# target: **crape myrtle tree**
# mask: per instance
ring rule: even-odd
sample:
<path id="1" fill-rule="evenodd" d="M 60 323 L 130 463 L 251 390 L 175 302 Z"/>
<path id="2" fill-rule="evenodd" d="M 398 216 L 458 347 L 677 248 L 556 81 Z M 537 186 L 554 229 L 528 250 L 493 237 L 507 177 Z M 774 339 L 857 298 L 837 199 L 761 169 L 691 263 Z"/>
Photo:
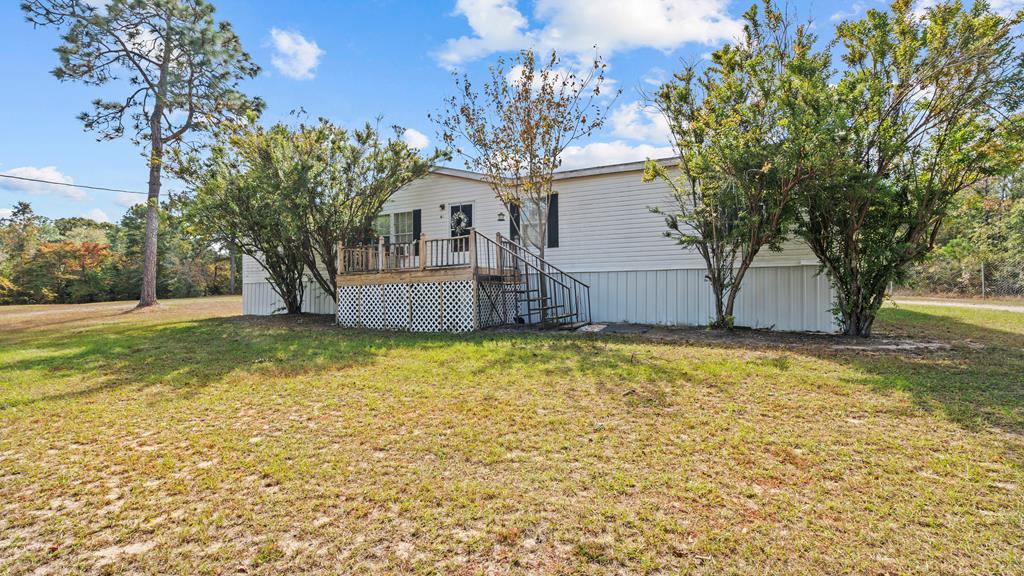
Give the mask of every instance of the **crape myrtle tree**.
<path id="1" fill-rule="evenodd" d="M 401 139 L 402 127 L 393 126 L 393 137 L 383 139 L 374 124 L 350 131 L 322 119 L 292 128 L 281 123 L 265 129 L 254 122 L 237 123 L 222 130 L 208 157 L 182 156 L 175 164 L 175 172 L 190 184 L 193 194 L 187 213 L 195 229 L 225 246 L 232 246 L 261 263 L 288 313 L 300 313 L 306 276 L 336 299 L 337 247 L 339 242 L 354 244 L 374 239 L 373 222 L 387 201 L 403 185 L 427 173 L 438 152 L 426 158 Z"/>
<path id="2" fill-rule="evenodd" d="M 745 275 L 762 248 L 780 251 L 792 221 L 793 199 L 799 186 L 815 175 L 820 147 L 829 119 L 825 106 L 830 66 L 828 51 L 814 51 L 815 38 L 804 25 L 793 26 L 787 16 L 766 1 L 761 11 L 755 4 L 744 15 L 744 33 L 737 41 L 714 52 L 709 65 L 701 71 L 691 64 L 660 88 L 653 99 L 667 119 L 679 157 L 677 172 L 649 159 L 643 180 L 662 180 L 670 185 L 674 199 L 672 208 L 652 207 L 652 211 L 664 215 L 668 230 L 664 234 L 703 257 L 715 305 L 714 328 L 730 328 L 733 324 L 735 302 Z"/>
<path id="3" fill-rule="evenodd" d="M 835 313 L 845 334 L 868 337 L 889 283 L 903 281 L 909 264 L 922 260 L 935 243 L 941 224 L 957 194 L 993 176 L 1009 173 L 1022 162 L 1022 129 L 1021 106 L 1024 95 L 1024 70 L 1019 49 L 1022 15 L 1002 16 L 980 1 L 967 10 L 957 2 L 940 3 L 918 15 L 910 0 L 897 0 L 888 12 L 870 9 L 862 20 L 840 23 L 836 35 L 843 48 L 845 68 L 834 91 L 832 109 L 843 129 L 835 132 L 831 175 L 800 188 L 797 230 L 821 262 L 836 292 Z"/>
<path id="4" fill-rule="evenodd" d="M 464 160 L 467 168 L 482 174 L 495 195 L 510 212 L 522 211 L 521 221 L 512 220 L 515 233 L 526 243 L 531 243 L 543 259 L 544 255 L 549 204 L 554 173 L 562 164 L 562 155 L 568 146 L 595 133 L 605 124 L 607 111 L 617 93 L 604 96 L 606 64 L 598 57 L 582 70 L 575 72 L 565 69 L 557 53 L 553 50 L 547 60 L 539 62 L 533 50 L 523 50 L 510 60 L 501 57 L 489 68 L 490 78 L 479 90 L 470 80 L 468 75 L 456 76 L 457 95 L 446 98 L 442 112 L 431 116 L 446 147 Z M 521 224 L 528 224 L 529 232 L 524 238 Z"/>
<path id="5" fill-rule="evenodd" d="M 293 220 L 299 225 L 303 260 L 310 275 L 324 291 L 337 299 L 338 242 L 352 245 L 374 240 L 373 223 L 385 204 L 399 188 L 427 173 L 434 161 L 446 154 L 437 151 L 427 157 L 401 139 L 404 128 L 392 126 L 392 137 L 383 138 L 378 126 L 366 123 L 362 128 L 347 130 L 321 118 L 317 124 L 302 124 L 294 130 L 293 142 L 298 166 L 306 172 L 300 183 L 284 200 Z"/>
<path id="6" fill-rule="evenodd" d="M 175 160 L 174 173 L 188 183 L 192 197 L 185 208 L 187 221 L 194 231 L 220 244 L 235 246 L 240 252 L 257 260 L 265 270 L 268 282 L 281 299 L 288 314 L 300 314 L 305 285 L 302 227 L 289 209 L 288 197 L 305 187 L 318 159 L 301 154 L 310 143 L 297 139 L 287 126 L 280 124 L 265 128 L 257 124 L 254 116 L 246 121 L 223 125 L 206 157 L 193 155 Z"/>
<path id="7" fill-rule="evenodd" d="M 139 307 L 156 304 L 158 209 L 165 149 L 190 143 L 196 134 L 204 132 L 221 121 L 263 108 L 261 100 L 247 97 L 238 90 L 239 81 L 256 76 L 259 69 L 243 49 L 230 24 L 213 20 L 214 8 L 202 0 L 110 0 L 102 4 L 85 0 L 32 0 L 21 3 L 27 20 L 35 25 L 53 26 L 61 31 L 61 43 L 56 50 L 60 63 L 52 72 L 60 81 L 77 81 L 92 86 L 113 85 L 123 92 L 119 98 L 94 100 L 92 110 L 79 115 L 86 129 L 98 131 L 101 139 L 116 139 L 128 132 L 133 142 L 143 148 L 148 159 L 149 174 L 144 261 Z"/>

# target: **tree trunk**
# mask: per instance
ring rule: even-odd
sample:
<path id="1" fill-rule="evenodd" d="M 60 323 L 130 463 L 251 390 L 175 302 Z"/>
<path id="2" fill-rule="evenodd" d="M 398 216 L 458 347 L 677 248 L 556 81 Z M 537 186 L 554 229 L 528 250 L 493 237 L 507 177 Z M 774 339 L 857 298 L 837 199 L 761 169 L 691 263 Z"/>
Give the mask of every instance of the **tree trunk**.
<path id="1" fill-rule="evenodd" d="M 715 319 L 712 328 L 726 328 L 728 325 L 726 320 L 725 311 L 723 304 L 724 296 L 724 287 L 720 278 L 713 278 L 709 275 L 709 279 L 712 286 L 713 296 L 715 307 Z"/>
<path id="2" fill-rule="evenodd" d="M 161 185 L 162 146 L 158 130 L 153 137 L 152 148 L 150 156 L 150 167 L 148 189 L 142 286 L 138 307 L 142 308 L 157 304 L 156 284 L 157 278 L 157 246 L 159 219 L 159 200 Z"/>
<path id="3" fill-rule="evenodd" d="M 233 246 L 229 246 L 229 294 L 235 294 L 236 276 L 236 254 Z"/>
<path id="4" fill-rule="evenodd" d="M 884 298 L 884 286 L 879 294 L 872 294 L 869 298 L 865 298 L 862 293 L 857 299 L 850 302 L 846 309 L 841 310 L 841 327 L 845 335 L 867 338 L 871 336 L 872 327 L 878 311 Z"/>
<path id="5" fill-rule="evenodd" d="M 157 246 L 159 219 L 159 203 L 163 150 L 162 120 L 166 104 L 168 74 L 170 69 L 172 52 L 172 44 L 169 32 L 164 36 L 163 51 L 163 58 L 160 65 L 160 74 L 152 111 L 149 120 L 150 152 L 146 226 L 144 248 L 143 277 L 138 308 L 148 307 L 157 304 L 156 284 L 157 278 Z"/>
<path id="6" fill-rule="evenodd" d="M 283 298 L 287 314 L 301 314 L 301 302 L 302 296 L 295 293 L 289 293 L 286 298 Z"/>
<path id="7" fill-rule="evenodd" d="M 872 314 L 858 306 L 856 310 L 851 310 L 842 314 L 843 333 L 848 336 L 869 337 L 871 324 L 873 320 L 873 314 Z"/>

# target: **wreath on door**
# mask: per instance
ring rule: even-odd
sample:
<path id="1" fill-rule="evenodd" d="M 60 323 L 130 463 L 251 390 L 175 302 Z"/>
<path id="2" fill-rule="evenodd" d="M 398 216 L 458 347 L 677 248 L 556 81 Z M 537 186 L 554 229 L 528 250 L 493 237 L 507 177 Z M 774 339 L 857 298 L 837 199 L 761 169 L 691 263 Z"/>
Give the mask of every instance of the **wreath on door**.
<path id="1" fill-rule="evenodd" d="M 455 212 L 452 216 L 451 225 L 452 231 L 459 236 L 468 234 L 470 224 L 468 215 L 463 212 Z"/>

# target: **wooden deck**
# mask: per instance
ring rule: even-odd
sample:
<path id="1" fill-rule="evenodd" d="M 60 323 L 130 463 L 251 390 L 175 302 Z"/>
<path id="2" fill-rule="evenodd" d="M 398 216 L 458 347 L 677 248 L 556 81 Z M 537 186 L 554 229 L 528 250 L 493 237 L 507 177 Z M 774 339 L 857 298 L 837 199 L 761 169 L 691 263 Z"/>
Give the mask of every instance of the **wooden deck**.
<path id="1" fill-rule="evenodd" d="M 475 273 L 473 267 L 469 265 L 452 266 L 420 269 L 403 269 L 379 271 L 353 272 L 337 275 L 337 286 L 356 286 L 378 284 L 419 283 L 496 278 L 502 277 L 502 273 L 498 269 L 492 268 L 476 268 Z"/>
<path id="2" fill-rule="evenodd" d="M 512 268 L 504 269 L 499 265 L 495 268 L 498 259 L 487 256 L 482 263 L 478 255 L 477 233 L 464 236 L 430 239 L 423 235 L 417 240 L 407 243 L 386 244 L 382 238 L 378 243 L 351 247 L 339 245 L 339 257 L 337 282 L 338 286 L 405 283 L 420 283 L 465 280 L 498 279 L 516 271 Z"/>
<path id="3" fill-rule="evenodd" d="M 338 324 L 371 328 L 463 331 L 503 324 L 539 324 L 549 326 L 577 326 L 590 322 L 589 286 L 540 258 L 524 246 L 497 235 L 491 239 L 471 229 L 469 235 L 429 239 L 423 234 L 417 241 L 398 243 L 379 242 L 354 246 L 338 245 Z"/>

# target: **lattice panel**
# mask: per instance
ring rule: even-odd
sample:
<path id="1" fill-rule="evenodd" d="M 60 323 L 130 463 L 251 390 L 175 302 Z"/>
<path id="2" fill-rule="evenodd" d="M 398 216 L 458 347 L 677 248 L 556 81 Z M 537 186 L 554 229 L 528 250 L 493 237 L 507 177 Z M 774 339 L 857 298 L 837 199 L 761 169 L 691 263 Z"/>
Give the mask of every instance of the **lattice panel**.
<path id="1" fill-rule="evenodd" d="M 408 284 L 386 284 L 381 287 L 384 324 L 387 329 L 394 330 L 410 330 L 410 292 Z"/>
<path id="2" fill-rule="evenodd" d="M 337 321 L 339 325 L 350 327 L 356 327 L 361 325 L 360 310 L 361 291 L 359 286 L 343 286 L 338 288 L 338 306 Z"/>
<path id="3" fill-rule="evenodd" d="M 385 317 L 382 295 L 382 285 L 368 285 L 360 287 L 362 291 L 361 312 L 362 326 L 370 329 L 381 330 L 386 328 Z"/>
<path id="4" fill-rule="evenodd" d="M 409 291 L 411 310 L 409 329 L 418 332 L 435 332 L 441 330 L 441 295 L 442 291 L 440 283 L 418 283 L 409 285 Z"/>
<path id="5" fill-rule="evenodd" d="M 508 323 L 513 323 L 516 313 L 516 296 L 513 288 L 498 282 L 481 282 L 479 286 L 478 305 L 478 319 L 480 327 L 496 326 Z"/>
<path id="6" fill-rule="evenodd" d="M 461 332 L 474 330 L 474 305 L 481 306 L 473 301 L 473 283 L 469 281 L 454 282 L 344 286 L 339 288 L 337 317 L 339 325 L 380 330 L 444 331 Z M 501 324 L 500 314 L 495 314 L 488 299 L 486 306 L 487 325 Z M 500 284 L 496 289 L 493 285 L 487 290 L 500 290 Z M 513 292 L 511 301 L 514 309 L 515 301 Z"/>
<path id="7" fill-rule="evenodd" d="M 470 331 L 475 329 L 473 314 L 473 282 L 467 281 L 444 282 L 442 286 L 443 294 L 443 302 L 442 331 L 461 332 Z"/>

